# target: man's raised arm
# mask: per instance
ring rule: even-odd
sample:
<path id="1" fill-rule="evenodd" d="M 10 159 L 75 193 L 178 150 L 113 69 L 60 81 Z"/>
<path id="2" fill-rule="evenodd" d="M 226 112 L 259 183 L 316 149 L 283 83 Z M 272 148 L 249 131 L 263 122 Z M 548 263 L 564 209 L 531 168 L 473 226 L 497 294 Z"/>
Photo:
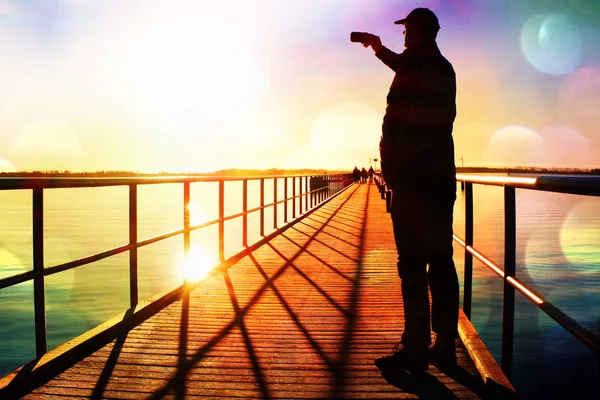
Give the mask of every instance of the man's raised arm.
<path id="1" fill-rule="evenodd" d="M 363 44 L 364 47 L 371 47 L 374 51 L 376 56 L 386 65 L 394 71 L 396 71 L 400 66 L 402 61 L 403 55 L 396 53 L 382 45 L 381 40 L 377 35 L 372 34 L 368 34 L 365 39 L 367 40 Z"/>

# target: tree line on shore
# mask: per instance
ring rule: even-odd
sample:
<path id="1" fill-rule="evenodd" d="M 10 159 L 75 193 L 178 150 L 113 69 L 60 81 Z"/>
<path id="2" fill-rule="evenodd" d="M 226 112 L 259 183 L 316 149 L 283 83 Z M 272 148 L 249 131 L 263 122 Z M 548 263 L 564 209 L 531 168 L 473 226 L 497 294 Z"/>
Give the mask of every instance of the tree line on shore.
<path id="1" fill-rule="evenodd" d="M 240 176 L 307 175 L 321 175 L 329 173 L 350 173 L 350 170 L 346 171 L 342 170 L 329 171 L 321 169 L 279 169 L 274 168 L 265 170 L 255 169 L 229 169 L 210 172 L 163 172 L 153 173 L 136 171 L 118 170 L 84 171 L 53 170 L 35 171 L 0 172 L 0 177 L 129 177 L 152 176 Z M 508 167 L 495 167 L 473 166 L 471 167 L 457 167 L 457 172 L 462 173 L 520 173 L 575 174 L 600 175 L 600 168 L 587 169 L 575 168 L 553 167 L 534 167 L 530 166 Z"/>

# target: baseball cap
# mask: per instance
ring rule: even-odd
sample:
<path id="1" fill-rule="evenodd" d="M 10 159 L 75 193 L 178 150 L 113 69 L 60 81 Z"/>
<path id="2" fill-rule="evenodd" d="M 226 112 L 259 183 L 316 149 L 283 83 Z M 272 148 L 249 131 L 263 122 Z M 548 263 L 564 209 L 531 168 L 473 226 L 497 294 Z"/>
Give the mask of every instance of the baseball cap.
<path id="1" fill-rule="evenodd" d="M 408 22 L 412 24 L 440 29 L 439 22 L 437 17 L 430 9 L 426 8 L 415 8 L 403 19 L 393 22 L 396 24 L 401 24 L 403 25 Z"/>

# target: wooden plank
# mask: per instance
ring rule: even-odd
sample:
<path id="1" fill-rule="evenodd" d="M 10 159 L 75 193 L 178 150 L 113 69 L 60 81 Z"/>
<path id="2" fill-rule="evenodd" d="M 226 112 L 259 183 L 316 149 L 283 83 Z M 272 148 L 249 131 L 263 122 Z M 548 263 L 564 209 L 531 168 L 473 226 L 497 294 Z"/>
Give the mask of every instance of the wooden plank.
<path id="1" fill-rule="evenodd" d="M 32 391 L 26 398 L 92 397 L 135 398 L 154 396 L 166 398 L 195 397 L 226 398 L 345 398 L 402 399 L 442 395 L 468 399 L 481 397 L 481 379 L 464 346 L 457 351 L 461 374 L 449 375 L 432 366 L 421 379 L 406 377 L 387 378 L 372 364 L 375 358 L 390 353 L 403 328 L 402 302 L 391 223 L 383 202 L 374 186 L 360 185 L 352 188 L 223 272 L 207 280 L 190 293 L 105 346 L 82 358 L 79 362 Z"/>

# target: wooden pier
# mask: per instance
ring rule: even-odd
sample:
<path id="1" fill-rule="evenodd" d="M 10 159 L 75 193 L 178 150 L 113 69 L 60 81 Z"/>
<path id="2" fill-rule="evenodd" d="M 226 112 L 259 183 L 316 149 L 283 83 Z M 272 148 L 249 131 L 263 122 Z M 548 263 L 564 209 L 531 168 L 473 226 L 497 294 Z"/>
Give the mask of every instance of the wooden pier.
<path id="1" fill-rule="evenodd" d="M 164 308 L 132 326 L 89 339 L 83 338 L 50 352 L 42 363 L 50 365 L 53 358 L 69 353 L 70 363 L 52 368 L 54 374 L 34 376 L 36 366 L 27 366 L 1 380 L 0 395 L 23 396 L 27 399 L 82 398 L 180 398 L 191 397 L 260 399 L 349 398 L 393 399 L 400 398 L 466 399 L 487 397 L 492 386 L 512 394 L 512 388 L 462 313 L 457 368 L 443 372 L 432 365 L 425 374 L 386 374 L 377 369 L 373 362 L 376 357 L 390 354 L 403 329 L 402 300 L 390 217 L 375 185 L 353 185 L 230 267 L 196 285 L 189 285 L 178 291 Z M 85 351 L 88 340 L 97 340 L 93 351 Z"/>

